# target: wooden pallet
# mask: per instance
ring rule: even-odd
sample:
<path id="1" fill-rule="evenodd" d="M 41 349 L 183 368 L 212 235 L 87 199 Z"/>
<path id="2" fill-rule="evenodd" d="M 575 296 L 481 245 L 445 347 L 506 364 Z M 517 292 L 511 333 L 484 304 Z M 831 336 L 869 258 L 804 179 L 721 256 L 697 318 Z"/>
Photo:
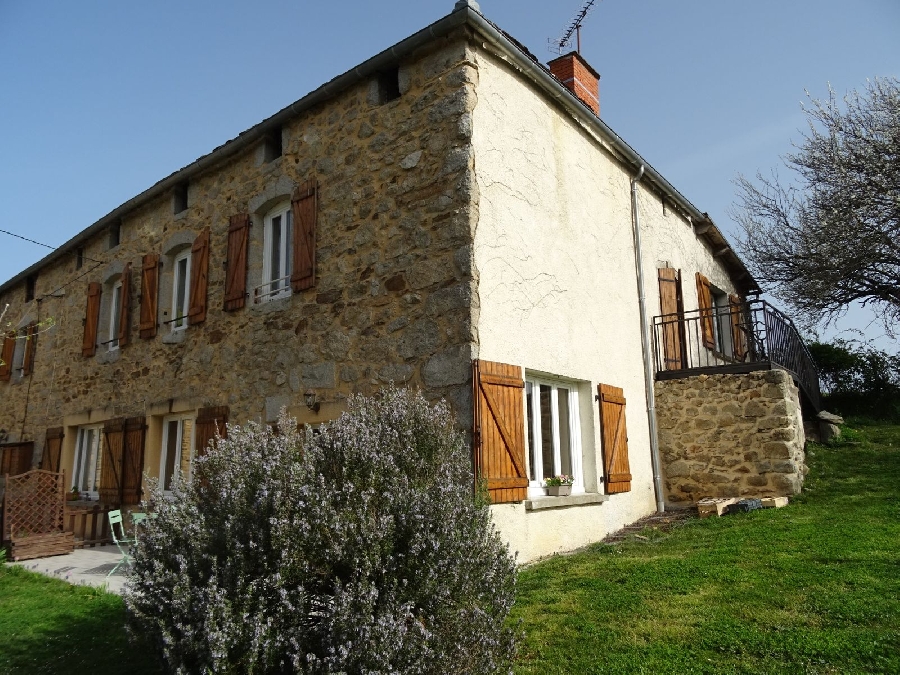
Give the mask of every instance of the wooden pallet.
<path id="1" fill-rule="evenodd" d="M 723 515 L 727 507 L 739 501 L 739 498 L 703 498 L 697 502 L 698 513 L 701 518 L 709 517 L 714 515 L 719 516 Z"/>
<path id="2" fill-rule="evenodd" d="M 786 496 L 781 496 L 779 497 L 766 497 L 761 500 L 763 508 L 781 508 L 787 506 L 789 502 L 789 498 Z"/>
<path id="3" fill-rule="evenodd" d="M 53 533 L 33 535 L 21 538 L 13 538 L 9 544 L 9 555 L 11 560 L 16 561 L 71 553 L 74 549 L 74 537 L 72 532 L 57 532 Z"/>

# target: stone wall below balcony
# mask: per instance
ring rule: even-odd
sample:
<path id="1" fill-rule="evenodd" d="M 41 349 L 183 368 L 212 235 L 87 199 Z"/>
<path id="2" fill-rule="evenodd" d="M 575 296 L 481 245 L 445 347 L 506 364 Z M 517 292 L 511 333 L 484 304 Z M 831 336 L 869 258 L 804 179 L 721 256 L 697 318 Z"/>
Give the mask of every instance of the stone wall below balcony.
<path id="1" fill-rule="evenodd" d="M 788 373 L 780 369 L 740 374 L 705 375 L 656 382 L 656 401 L 662 469 L 666 502 L 675 505 L 685 505 L 706 497 L 752 497 L 788 495 L 800 493 L 806 471 L 804 448 L 805 440 L 798 390 Z"/>

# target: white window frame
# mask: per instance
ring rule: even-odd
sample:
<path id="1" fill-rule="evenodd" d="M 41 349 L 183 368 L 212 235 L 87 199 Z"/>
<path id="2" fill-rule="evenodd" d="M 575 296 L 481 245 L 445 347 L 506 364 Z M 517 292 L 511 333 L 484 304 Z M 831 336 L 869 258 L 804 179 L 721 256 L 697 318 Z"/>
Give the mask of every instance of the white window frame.
<path id="1" fill-rule="evenodd" d="M 101 454 L 103 449 L 103 425 L 89 425 L 79 427 L 77 432 L 75 453 L 72 472 L 73 480 L 73 485 L 77 487 L 82 494 L 87 494 L 92 499 L 98 499 L 98 490 L 100 479 Z M 92 443 L 93 447 L 86 448 L 85 443 L 89 432 L 95 432 Z M 81 486 L 85 483 L 85 477 L 92 488 L 83 491 Z M 89 473 L 86 477 L 85 472 L 91 472 L 93 476 Z"/>
<path id="2" fill-rule="evenodd" d="M 279 204 L 268 212 L 264 218 L 263 267 L 263 282 L 260 288 L 260 299 L 264 302 L 286 297 L 291 295 L 290 277 L 292 272 L 292 248 L 293 228 L 291 203 L 287 201 Z M 273 248 L 275 244 L 273 230 L 273 222 L 281 217 L 282 233 L 280 240 L 281 251 L 278 256 L 278 270 L 273 269 Z"/>
<path id="3" fill-rule="evenodd" d="M 182 461 L 182 450 L 184 442 L 184 421 L 191 421 L 189 450 L 190 454 L 188 475 L 183 477 L 186 481 L 190 479 L 194 449 L 195 429 L 196 424 L 194 415 L 183 414 L 167 416 L 163 419 L 163 428 L 160 458 L 159 480 L 165 494 L 171 494 L 171 490 L 165 488 L 167 457 L 168 459 L 169 427 L 171 422 L 178 422 L 177 428 L 176 455 L 173 465 L 173 477 L 180 469 Z"/>
<path id="4" fill-rule="evenodd" d="M 724 355 L 732 356 L 733 350 L 731 331 L 731 311 L 729 298 L 728 294 L 715 287 L 710 286 L 710 302 L 712 306 L 715 350 Z"/>
<path id="5" fill-rule="evenodd" d="M 188 315 L 190 303 L 191 248 L 187 249 L 175 256 L 173 263 L 172 288 L 172 319 L 170 322 L 172 332 L 184 330 L 188 327 Z M 180 277 L 179 270 L 179 264 L 183 261 L 185 262 L 184 271 L 184 296 L 179 307 L 178 296 L 178 290 Z"/>
<path id="6" fill-rule="evenodd" d="M 574 482 L 572 486 L 572 494 L 584 493 L 582 438 L 579 398 L 579 384 L 574 381 L 542 376 L 525 374 L 524 416 L 526 427 L 525 431 L 526 453 L 526 470 L 529 477 L 529 497 L 545 495 L 543 468 L 542 448 L 543 434 L 541 427 L 540 402 L 540 385 L 551 387 L 551 431 L 552 435 L 555 475 L 561 473 L 561 457 L 558 394 L 559 387 L 568 390 L 569 394 L 568 422 L 569 426 L 569 448 Z M 528 396 L 531 398 L 533 414 L 531 434 L 535 447 L 530 447 L 528 423 Z"/>
<path id="7" fill-rule="evenodd" d="M 120 279 L 113 284 L 110 296 L 110 320 L 107 347 L 109 351 L 114 351 L 119 349 L 119 341 L 118 337 L 120 318 L 123 304 L 122 300 L 122 280 Z"/>

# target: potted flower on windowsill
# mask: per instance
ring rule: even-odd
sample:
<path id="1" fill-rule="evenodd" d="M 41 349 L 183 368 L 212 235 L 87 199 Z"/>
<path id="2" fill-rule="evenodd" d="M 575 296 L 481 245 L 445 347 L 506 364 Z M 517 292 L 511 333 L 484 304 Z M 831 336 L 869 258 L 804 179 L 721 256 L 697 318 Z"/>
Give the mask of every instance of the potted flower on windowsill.
<path id="1" fill-rule="evenodd" d="M 561 474 L 545 479 L 545 485 L 547 488 L 547 494 L 550 496 L 565 496 L 571 494 L 571 489 L 574 479 L 572 476 Z"/>
<path id="2" fill-rule="evenodd" d="M 77 501 L 80 495 L 79 490 L 77 486 L 73 486 L 72 490 L 67 494 L 67 501 Z"/>

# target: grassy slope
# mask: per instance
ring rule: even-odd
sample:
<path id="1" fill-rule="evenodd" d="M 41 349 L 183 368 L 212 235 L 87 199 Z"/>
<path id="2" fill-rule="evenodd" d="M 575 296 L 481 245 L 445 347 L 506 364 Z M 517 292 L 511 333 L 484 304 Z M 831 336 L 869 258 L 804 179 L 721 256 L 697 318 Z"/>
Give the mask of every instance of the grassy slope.
<path id="1" fill-rule="evenodd" d="M 808 461 L 812 468 L 804 492 L 788 508 L 696 521 L 666 535 L 648 533 L 649 543 L 639 541 L 613 546 L 599 545 L 576 555 L 552 559 L 522 571 L 515 617 L 522 620 L 527 634 L 520 655 L 518 673 L 900 673 L 900 427 L 866 427 L 844 444 L 834 447 L 811 446 Z"/>
<path id="2" fill-rule="evenodd" d="M 900 673 L 900 427 L 865 427 L 853 443 L 831 448 L 813 447 L 809 459 L 812 469 L 804 494 L 788 508 L 695 522 L 663 535 L 648 530 L 647 539 L 614 546 L 599 545 L 577 555 L 553 559 L 522 571 L 516 614 L 526 629 L 517 671 L 530 673 Z M 0 569 L 0 673 L 157 673 L 145 647 L 129 645 L 123 628 L 124 611 L 120 598 L 12 568 Z"/>

